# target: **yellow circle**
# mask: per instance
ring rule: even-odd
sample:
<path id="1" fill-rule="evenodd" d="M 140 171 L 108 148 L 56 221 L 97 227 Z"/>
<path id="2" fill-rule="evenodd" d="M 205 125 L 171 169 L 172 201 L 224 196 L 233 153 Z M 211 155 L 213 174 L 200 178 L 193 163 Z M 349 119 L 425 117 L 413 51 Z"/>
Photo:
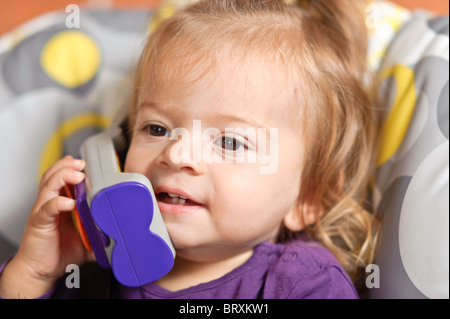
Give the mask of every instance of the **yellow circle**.
<path id="1" fill-rule="evenodd" d="M 74 88 L 84 84 L 91 80 L 97 72 L 100 66 L 101 57 L 99 48 L 92 38 L 82 32 L 69 30 L 61 32 L 55 35 L 47 41 L 41 52 L 41 65 L 48 76 L 58 83 L 69 88 Z"/>
<path id="2" fill-rule="evenodd" d="M 45 171 L 59 159 L 60 159 L 63 153 L 64 142 L 76 132 L 88 127 L 94 127 L 103 129 L 109 126 L 111 121 L 109 117 L 94 113 L 88 113 L 84 114 L 81 114 L 69 119 L 62 123 L 50 137 L 47 142 L 42 152 L 39 164 L 38 165 L 38 181 L 40 180 Z"/>

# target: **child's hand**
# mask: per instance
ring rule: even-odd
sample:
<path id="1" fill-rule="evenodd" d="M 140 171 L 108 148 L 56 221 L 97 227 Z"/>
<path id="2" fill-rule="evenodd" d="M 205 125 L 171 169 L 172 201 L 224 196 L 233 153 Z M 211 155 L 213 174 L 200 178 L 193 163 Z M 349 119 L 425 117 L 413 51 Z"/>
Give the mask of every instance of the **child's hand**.
<path id="1" fill-rule="evenodd" d="M 20 247 L 16 255 L 6 267 L 0 278 L 0 296 L 13 298 L 22 297 L 31 298 L 40 296 L 52 287 L 57 279 L 63 275 L 68 264 L 75 264 L 80 265 L 86 261 L 87 252 L 84 248 L 80 237 L 72 223 L 71 215 L 67 213 L 75 209 L 75 200 L 60 195 L 65 185 L 76 185 L 84 180 L 83 170 L 85 165 L 84 161 L 67 156 L 53 165 L 43 176 L 39 188 L 38 196 L 29 216 Z"/>

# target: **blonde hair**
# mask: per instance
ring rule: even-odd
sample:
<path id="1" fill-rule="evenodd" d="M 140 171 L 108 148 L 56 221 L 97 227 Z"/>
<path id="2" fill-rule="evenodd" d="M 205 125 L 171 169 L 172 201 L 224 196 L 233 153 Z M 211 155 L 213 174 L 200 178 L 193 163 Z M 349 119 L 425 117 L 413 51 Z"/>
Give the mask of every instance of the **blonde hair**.
<path id="1" fill-rule="evenodd" d="M 362 12 L 357 0 L 329 0 L 289 1 L 265 0 L 200 0 L 164 22 L 150 37 L 137 68 L 128 126 L 133 127 L 144 90 L 152 89 L 157 90 L 161 84 L 166 88 L 199 80 L 216 65 L 224 54 L 243 59 L 258 55 L 289 71 L 289 81 L 297 81 L 304 94 L 298 98 L 298 116 L 302 121 L 305 138 L 305 166 L 302 173 L 300 200 L 304 207 L 315 207 L 316 222 L 302 231 L 320 242 L 330 250 L 354 280 L 358 277 L 362 268 L 373 260 L 378 242 L 378 225 L 374 215 L 363 208 L 367 195 L 367 186 L 374 167 L 374 155 L 377 149 L 376 139 L 378 123 L 373 82 L 366 65 L 366 35 Z M 279 240 L 286 240 L 299 235 L 282 228 L 279 235 Z"/>

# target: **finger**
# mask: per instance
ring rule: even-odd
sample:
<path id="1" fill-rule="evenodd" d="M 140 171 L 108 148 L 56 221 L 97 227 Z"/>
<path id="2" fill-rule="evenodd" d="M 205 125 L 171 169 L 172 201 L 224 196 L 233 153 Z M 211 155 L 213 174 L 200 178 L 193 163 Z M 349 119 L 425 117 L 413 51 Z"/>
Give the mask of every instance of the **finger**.
<path id="1" fill-rule="evenodd" d="M 62 196 L 58 196 L 46 202 L 42 206 L 33 217 L 34 226 L 40 228 L 48 226 L 55 226 L 56 220 L 58 216 L 61 212 L 68 212 L 72 211 L 75 207 L 75 200 Z"/>
<path id="2" fill-rule="evenodd" d="M 84 179 L 85 175 L 83 172 L 70 168 L 65 167 L 57 171 L 50 177 L 45 185 L 43 185 L 43 190 L 53 191 L 54 192 L 58 192 L 66 185 L 75 185 L 81 183 Z"/>
<path id="3" fill-rule="evenodd" d="M 84 180 L 85 174 L 79 171 L 72 168 L 64 167 L 55 172 L 52 176 L 50 176 L 46 183 L 42 185 L 40 190 L 36 201 L 36 205 L 38 208 L 43 204 L 51 199 L 60 195 L 60 190 L 66 185 L 75 185 L 80 183 Z"/>
<path id="4" fill-rule="evenodd" d="M 41 186 L 47 183 L 50 177 L 57 171 L 65 167 L 72 168 L 76 170 L 82 171 L 84 169 L 85 165 L 85 161 L 80 159 L 74 159 L 72 156 L 68 155 L 61 159 L 59 160 L 52 165 L 43 175 L 40 182 L 40 186 Z"/>

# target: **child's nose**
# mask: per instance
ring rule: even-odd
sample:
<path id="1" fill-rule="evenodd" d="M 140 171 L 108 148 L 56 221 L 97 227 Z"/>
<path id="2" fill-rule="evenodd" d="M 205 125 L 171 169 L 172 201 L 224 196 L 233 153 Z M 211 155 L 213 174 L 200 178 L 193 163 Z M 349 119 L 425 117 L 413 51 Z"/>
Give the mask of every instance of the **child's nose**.
<path id="1" fill-rule="evenodd" d="M 162 154 L 160 161 L 161 164 L 175 170 L 184 171 L 190 174 L 197 175 L 201 174 L 205 171 L 205 166 L 201 158 L 201 144 L 196 146 L 194 141 L 191 140 L 190 134 L 187 131 L 172 139 L 170 143 L 167 144 Z"/>

